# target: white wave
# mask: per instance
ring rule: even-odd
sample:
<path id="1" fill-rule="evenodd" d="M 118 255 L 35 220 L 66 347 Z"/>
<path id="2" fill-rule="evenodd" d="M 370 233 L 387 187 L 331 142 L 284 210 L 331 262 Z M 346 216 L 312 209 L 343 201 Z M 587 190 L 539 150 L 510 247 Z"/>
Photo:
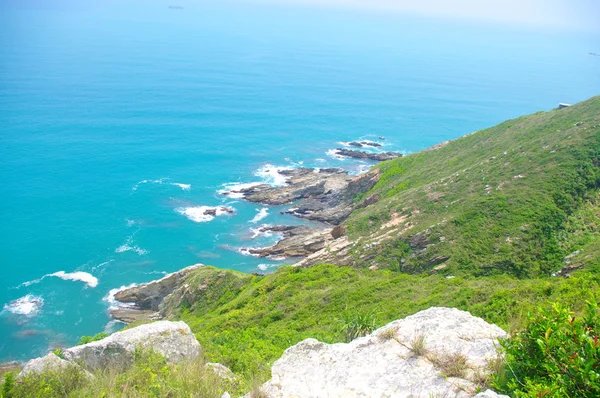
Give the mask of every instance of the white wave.
<path id="1" fill-rule="evenodd" d="M 262 271 L 266 271 L 270 266 L 270 264 L 259 264 L 257 267 L 258 269 Z"/>
<path id="2" fill-rule="evenodd" d="M 314 160 L 320 163 L 325 163 L 327 162 L 326 159 L 321 158 L 318 158 Z"/>
<path id="3" fill-rule="evenodd" d="M 65 271 L 60 271 L 44 276 L 53 277 L 57 277 L 61 279 L 66 280 L 80 281 L 86 283 L 90 287 L 95 288 L 98 284 L 98 279 L 92 275 L 86 272 L 79 271 L 70 273 L 66 273 Z"/>
<path id="4" fill-rule="evenodd" d="M 124 243 L 115 249 L 115 253 L 121 253 L 129 251 L 133 251 L 139 255 L 144 255 L 148 253 L 148 251 L 137 246 L 133 244 L 133 238 L 135 234 L 134 232 L 134 234 L 126 238 L 126 239 L 125 243 Z"/>
<path id="5" fill-rule="evenodd" d="M 260 168 L 253 174 L 263 179 L 264 183 L 274 186 L 285 186 L 289 178 L 279 173 L 283 170 L 289 170 L 294 168 L 289 166 L 274 166 L 270 164 L 266 164 Z"/>
<path id="6" fill-rule="evenodd" d="M 121 291 L 127 289 L 137 286 L 137 284 L 133 283 L 126 286 L 122 286 L 118 288 L 110 289 L 106 296 L 101 299 L 109 305 L 108 309 L 111 310 L 121 308 L 126 308 L 134 306 L 132 303 L 122 303 L 116 300 L 115 297 L 116 294 Z"/>
<path id="7" fill-rule="evenodd" d="M 17 288 L 25 287 L 30 286 L 30 285 L 39 283 L 44 277 L 33 280 L 24 282 L 20 284 Z"/>
<path id="8" fill-rule="evenodd" d="M 135 220 L 125 219 L 127 226 L 127 227 L 131 227 L 135 225 L 137 222 Z"/>
<path id="9" fill-rule="evenodd" d="M 326 154 L 330 157 L 337 160 L 346 160 L 347 158 L 343 156 L 339 155 L 337 149 L 329 149 L 331 150 L 327 150 Z"/>
<path id="10" fill-rule="evenodd" d="M 91 270 L 94 271 L 99 268 L 101 268 L 109 264 L 115 260 L 111 259 L 110 260 L 103 262 L 95 266 L 93 266 Z"/>
<path id="11" fill-rule="evenodd" d="M 111 334 L 119 330 L 118 325 L 122 325 L 125 323 L 119 320 L 111 320 L 106 324 L 104 328 L 104 332 L 108 334 Z"/>
<path id="12" fill-rule="evenodd" d="M 181 189 L 185 191 L 189 191 L 191 188 L 191 184 L 177 183 L 172 183 L 171 185 L 180 187 Z"/>
<path id="13" fill-rule="evenodd" d="M 223 188 L 217 191 L 218 194 L 227 196 L 231 198 L 238 199 L 244 198 L 244 194 L 240 191 L 262 184 L 260 182 L 246 183 L 239 183 L 232 183 L 222 184 Z"/>
<path id="14" fill-rule="evenodd" d="M 263 208 L 259 210 L 252 220 L 250 220 L 250 223 L 256 223 L 261 220 L 265 218 L 269 215 L 268 210 L 268 208 L 264 207 Z"/>
<path id="15" fill-rule="evenodd" d="M 133 186 L 131 190 L 136 191 L 140 185 L 149 183 L 154 184 L 163 184 L 169 178 L 159 178 L 161 179 L 153 180 L 144 180 L 140 181 Z"/>
<path id="16" fill-rule="evenodd" d="M 228 215 L 234 213 L 234 209 L 230 207 L 218 206 L 214 207 L 208 206 L 197 206 L 193 207 L 182 207 L 174 209 L 176 212 L 185 216 L 192 221 L 200 223 L 201 222 L 207 222 L 213 220 L 216 216 Z"/>
<path id="17" fill-rule="evenodd" d="M 270 237 L 274 234 L 272 231 L 268 230 L 263 230 L 263 228 L 268 225 L 263 224 L 262 226 L 254 228 L 250 228 L 251 233 L 252 231 L 252 235 L 251 239 L 254 239 L 260 236 L 266 237 Z"/>
<path id="18" fill-rule="evenodd" d="M 29 294 L 25 296 L 17 299 L 9 303 L 4 305 L 3 309 L 11 313 L 19 315 L 33 315 L 37 314 L 43 305 L 44 301 L 42 297 Z"/>
<path id="19" fill-rule="evenodd" d="M 148 251 L 137 246 L 131 246 L 127 244 L 124 244 L 115 249 L 116 254 L 117 253 L 121 253 L 129 251 L 133 251 L 137 254 L 140 255 L 144 255 L 148 253 Z"/>

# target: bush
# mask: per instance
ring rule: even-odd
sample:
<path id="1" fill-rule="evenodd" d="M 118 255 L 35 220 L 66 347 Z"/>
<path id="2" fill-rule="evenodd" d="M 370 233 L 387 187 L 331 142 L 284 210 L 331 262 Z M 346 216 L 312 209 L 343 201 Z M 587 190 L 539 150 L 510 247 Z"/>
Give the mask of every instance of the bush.
<path id="1" fill-rule="evenodd" d="M 600 397 L 600 343 L 598 334 L 600 318 L 598 304 L 590 301 L 581 316 L 576 316 L 561 305 L 555 303 L 552 309 L 541 309 L 535 314 L 529 316 L 527 325 L 524 329 L 502 343 L 505 354 L 505 370 L 497 375 L 494 383 L 497 388 L 516 397 L 564 396 L 569 397 Z"/>
<path id="2" fill-rule="evenodd" d="M 375 313 L 371 311 L 361 314 L 345 312 L 342 316 L 341 323 L 342 321 L 342 331 L 346 342 L 349 342 L 359 337 L 365 336 L 373 331 L 376 327 L 376 320 Z"/>
<path id="3" fill-rule="evenodd" d="M 104 332 L 102 332 L 92 336 L 82 336 L 79 341 L 78 344 L 79 345 L 87 344 L 92 342 L 101 340 L 109 336 L 109 334 Z"/>

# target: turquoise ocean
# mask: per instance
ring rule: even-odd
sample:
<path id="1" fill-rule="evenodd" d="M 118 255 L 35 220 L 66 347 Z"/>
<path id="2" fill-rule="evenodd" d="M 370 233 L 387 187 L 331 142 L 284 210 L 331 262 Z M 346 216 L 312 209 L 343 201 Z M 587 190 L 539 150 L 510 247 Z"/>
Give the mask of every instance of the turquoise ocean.
<path id="1" fill-rule="evenodd" d="M 244 255 L 242 248 L 272 244 L 277 237 L 258 234 L 253 229 L 263 224 L 302 222 L 279 213 L 287 207 L 266 207 L 218 194 L 229 185 L 255 182 L 284 183 L 280 167 L 343 167 L 356 174 L 371 164 L 331 156 L 331 150 L 350 140 L 368 139 L 384 143 L 384 149 L 411 153 L 517 116 L 556 107 L 559 102 L 577 102 L 600 93 L 600 58 L 587 53 L 600 51 L 598 34 L 430 19 L 338 9 L 179 1 L 183 9 L 168 8 L 169 3 L 154 1 L 0 1 L 0 361 L 21 360 L 46 353 L 48 349 L 75 344 L 80 336 L 120 328 L 108 316 L 113 289 L 152 280 L 197 262 L 248 272 L 269 272 L 291 260 L 262 259 Z M 235 215 L 202 216 L 203 209 L 221 205 L 234 207 Z"/>

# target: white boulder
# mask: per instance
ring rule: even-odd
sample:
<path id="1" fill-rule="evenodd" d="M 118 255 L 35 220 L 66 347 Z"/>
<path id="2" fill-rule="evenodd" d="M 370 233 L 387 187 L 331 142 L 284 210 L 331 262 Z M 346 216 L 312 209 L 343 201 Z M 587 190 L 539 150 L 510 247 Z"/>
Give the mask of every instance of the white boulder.
<path id="1" fill-rule="evenodd" d="M 81 369 L 79 366 L 63 359 L 62 359 L 53 353 L 51 351 L 49 354 L 43 357 L 33 359 L 27 362 L 23 369 L 21 371 L 18 376 L 20 378 L 32 374 L 40 374 L 49 371 L 58 371 L 63 370 L 71 366 Z"/>
<path id="2" fill-rule="evenodd" d="M 111 366 L 128 366 L 133 362 L 135 349 L 150 349 L 164 356 L 170 363 L 177 363 L 187 359 L 197 358 L 201 352 L 201 347 L 187 324 L 183 322 L 158 321 L 115 333 L 101 340 L 63 350 L 65 359 L 79 364 L 83 367 L 91 370 Z"/>
<path id="3" fill-rule="evenodd" d="M 497 358 L 497 341 L 508 336 L 503 330 L 463 311 L 450 308 L 438 308 L 434 307 L 401 320 L 392 322 L 369 335 L 345 344 L 326 344 L 313 339 L 307 339 L 287 349 L 281 358 L 275 362 L 272 368 L 272 379 L 262 386 L 263 393 L 272 398 L 295 397 L 309 398 L 314 397 L 470 397 L 475 396 L 476 386 L 472 380 L 477 373 L 488 372 L 487 361 Z M 467 359 L 461 378 L 445 374 L 441 359 L 460 355 Z M 418 341 L 423 341 L 422 347 L 418 348 Z M 478 395 L 482 398 L 496 395 Z"/>

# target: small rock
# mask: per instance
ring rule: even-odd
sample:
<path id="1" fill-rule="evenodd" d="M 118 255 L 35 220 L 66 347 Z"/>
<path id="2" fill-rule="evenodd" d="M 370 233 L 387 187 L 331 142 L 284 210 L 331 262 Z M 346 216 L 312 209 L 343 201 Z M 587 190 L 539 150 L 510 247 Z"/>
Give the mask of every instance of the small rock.
<path id="1" fill-rule="evenodd" d="M 83 372 L 85 371 L 78 365 L 58 357 L 58 356 L 51 352 L 44 357 L 36 358 L 28 361 L 23 370 L 19 373 L 18 377 L 21 378 L 30 374 L 40 374 L 49 371 L 54 371 L 63 370 L 69 367 L 79 368 Z M 87 372 L 85 372 L 88 377 L 94 377 Z"/>
<path id="2" fill-rule="evenodd" d="M 219 363 L 206 363 L 205 368 L 212 370 L 216 376 L 222 379 L 230 381 L 234 381 L 237 378 L 235 374 L 227 367 Z"/>

